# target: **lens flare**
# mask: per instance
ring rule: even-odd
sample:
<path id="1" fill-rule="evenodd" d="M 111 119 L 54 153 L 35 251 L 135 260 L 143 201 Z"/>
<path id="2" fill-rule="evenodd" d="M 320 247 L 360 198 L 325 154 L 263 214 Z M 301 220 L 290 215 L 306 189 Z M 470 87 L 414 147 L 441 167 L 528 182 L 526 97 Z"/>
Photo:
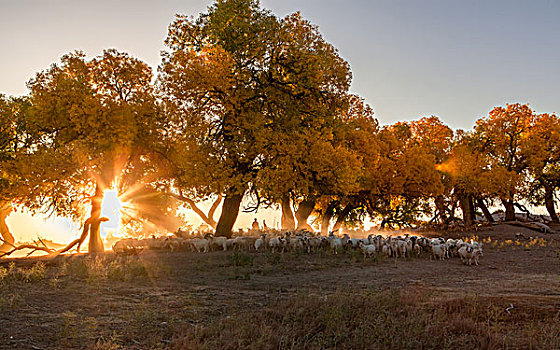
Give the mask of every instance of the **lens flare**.
<path id="1" fill-rule="evenodd" d="M 102 211 L 101 215 L 108 218 L 110 220 L 101 224 L 101 235 L 104 239 L 108 235 L 116 236 L 120 236 L 121 218 L 121 210 L 123 206 L 119 198 L 117 191 L 112 189 L 108 190 L 105 190 L 102 205 Z"/>

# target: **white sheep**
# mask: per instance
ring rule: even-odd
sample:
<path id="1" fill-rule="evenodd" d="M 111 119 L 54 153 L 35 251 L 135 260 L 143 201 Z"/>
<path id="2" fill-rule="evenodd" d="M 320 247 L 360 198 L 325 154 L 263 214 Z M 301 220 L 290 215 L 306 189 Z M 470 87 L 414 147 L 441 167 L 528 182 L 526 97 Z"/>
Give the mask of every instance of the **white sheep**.
<path id="1" fill-rule="evenodd" d="M 256 251 L 260 251 L 259 250 L 262 246 L 264 250 L 265 246 L 265 235 L 263 235 L 263 236 L 255 240 L 254 246 Z"/>
<path id="2" fill-rule="evenodd" d="M 434 244 L 436 245 L 432 245 L 432 254 L 433 258 L 439 258 L 439 260 L 444 260 L 446 256 L 447 252 L 446 251 L 446 246 L 443 244 Z"/>
<path id="3" fill-rule="evenodd" d="M 220 248 L 224 250 L 222 251 L 226 251 L 227 249 L 227 237 L 220 236 L 216 237 L 214 236 L 210 236 L 210 246 L 211 248 L 220 249 Z"/>
<path id="4" fill-rule="evenodd" d="M 366 257 L 370 257 L 376 254 L 376 250 L 377 250 L 374 244 L 365 244 L 362 242 L 360 242 L 359 245 L 362 250 L 363 254 L 364 254 L 364 258 Z"/>
<path id="5" fill-rule="evenodd" d="M 482 248 L 481 248 L 477 246 L 466 244 L 468 245 L 464 245 L 459 249 L 458 253 L 460 257 L 462 262 L 465 264 L 470 265 L 474 262 L 475 265 L 479 265 L 479 258 L 482 254 Z"/>
<path id="6" fill-rule="evenodd" d="M 181 241 L 185 240 L 181 238 L 167 237 L 166 238 L 164 241 L 164 248 L 174 251 L 178 250 L 183 244 L 183 242 Z"/>
<path id="7" fill-rule="evenodd" d="M 254 248 L 254 244 L 257 238 L 253 237 L 243 237 L 239 236 L 234 239 L 234 246 L 235 246 L 237 250 L 245 249 L 246 250 L 251 250 L 251 248 Z"/>
<path id="8" fill-rule="evenodd" d="M 348 241 L 348 245 L 353 248 L 355 249 L 359 247 L 359 245 L 362 240 L 355 238 L 350 238 Z"/>
<path id="9" fill-rule="evenodd" d="M 334 254 L 337 254 L 339 249 L 343 248 L 343 246 L 342 239 L 340 238 L 335 237 L 333 238 L 329 238 L 329 243 L 330 247 L 333 251 Z"/>
<path id="10" fill-rule="evenodd" d="M 279 237 L 271 237 L 269 241 L 268 245 L 272 252 L 274 252 L 277 250 L 281 249 L 282 245 Z"/>
<path id="11" fill-rule="evenodd" d="M 417 257 L 420 256 L 422 249 L 422 248 L 419 244 L 415 244 L 413 247 L 414 252 L 415 252 Z"/>
<path id="12" fill-rule="evenodd" d="M 205 254 L 209 251 L 210 247 L 210 242 L 208 239 L 202 238 L 196 238 L 190 240 L 191 246 L 193 247 L 193 251 L 195 248 L 197 252 L 201 252 L 202 250 Z"/>
<path id="13" fill-rule="evenodd" d="M 304 245 L 303 241 L 301 238 L 297 237 L 291 237 L 287 239 L 288 241 L 289 248 L 293 251 L 297 251 L 298 250 L 303 249 Z"/>
<path id="14" fill-rule="evenodd" d="M 231 238 L 225 240 L 227 241 L 224 243 L 224 251 L 235 248 L 234 247 L 235 239 Z"/>
<path id="15" fill-rule="evenodd" d="M 407 244 L 404 240 L 400 239 L 393 241 L 395 245 L 396 249 L 396 257 L 406 257 L 407 251 Z"/>
<path id="16" fill-rule="evenodd" d="M 381 251 L 385 256 L 390 257 L 392 254 L 390 246 L 387 242 L 383 242 L 381 246 Z"/>
<path id="17" fill-rule="evenodd" d="M 136 239 L 123 239 L 116 242 L 115 243 L 112 248 L 115 253 L 120 254 L 124 254 L 137 252 L 141 251 L 144 247 L 142 242 Z"/>

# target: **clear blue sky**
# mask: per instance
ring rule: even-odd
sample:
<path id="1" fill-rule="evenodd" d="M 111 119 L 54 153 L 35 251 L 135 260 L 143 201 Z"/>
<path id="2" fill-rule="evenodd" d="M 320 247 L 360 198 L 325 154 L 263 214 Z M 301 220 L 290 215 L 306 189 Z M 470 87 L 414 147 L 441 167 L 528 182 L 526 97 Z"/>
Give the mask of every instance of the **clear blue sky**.
<path id="1" fill-rule="evenodd" d="M 280 16 L 299 10 L 320 28 L 325 37 L 338 48 L 351 65 L 354 76 L 352 90 L 366 98 L 373 107 L 381 124 L 413 119 L 426 115 L 437 115 L 454 128 L 470 128 L 475 120 L 484 115 L 494 106 L 510 102 L 528 102 L 539 112 L 560 112 L 560 1 L 552 0 L 519 1 L 515 0 L 492 1 L 446 0 L 345 0 L 263 0 L 262 5 Z M 38 71 L 57 61 L 62 54 L 80 48 L 92 57 L 105 48 L 113 47 L 130 52 L 156 68 L 167 27 L 175 13 L 197 15 L 213 1 L 193 0 L 174 1 L 118 0 L 77 1 L 63 0 L 0 0 L 0 48 L 0 92 L 13 95 L 26 93 L 25 82 Z"/>

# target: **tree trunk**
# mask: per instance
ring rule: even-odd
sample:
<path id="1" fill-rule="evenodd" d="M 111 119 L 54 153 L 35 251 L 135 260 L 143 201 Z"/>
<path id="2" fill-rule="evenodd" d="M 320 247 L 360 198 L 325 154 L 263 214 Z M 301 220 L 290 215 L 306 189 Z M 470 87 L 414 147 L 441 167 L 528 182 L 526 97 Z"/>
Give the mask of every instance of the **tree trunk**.
<path id="1" fill-rule="evenodd" d="M 461 195 L 458 195 L 461 208 L 463 215 L 463 221 L 465 226 L 471 226 L 473 223 L 472 209 L 471 208 L 472 202 L 468 195 L 464 194 L 459 194 Z"/>
<path id="2" fill-rule="evenodd" d="M 217 222 L 214 219 L 214 214 L 222 200 L 221 194 L 213 203 L 207 215 L 198 207 L 195 201 L 180 194 L 178 195 L 171 195 L 175 198 L 188 204 L 193 211 L 207 224 L 214 229 L 216 229 Z"/>
<path id="3" fill-rule="evenodd" d="M 478 197 L 477 200 L 477 204 L 478 206 L 482 211 L 487 222 L 492 223 L 496 221 L 494 219 L 487 207 L 485 203 L 483 198 Z"/>
<path id="4" fill-rule="evenodd" d="M 222 200 L 222 196 L 220 195 L 219 194 L 217 198 L 214 202 L 209 210 L 207 217 L 208 219 L 208 223 L 211 227 L 215 229 L 217 224 L 215 220 L 214 221 L 214 216 L 215 212 L 219 206 Z"/>
<path id="5" fill-rule="evenodd" d="M 506 211 L 505 212 L 505 221 L 513 221 L 516 219 L 515 214 L 515 208 L 513 200 L 508 200 L 502 199 L 502 202 L 505 207 Z"/>
<path id="6" fill-rule="evenodd" d="M 470 217 L 472 218 L 473 222 L 476 220 L 476 207 L 474 201 L 474 199 L 472 195 L 469 195 L 468 197 L 470 212 Z"/>
<path id="7" fill-rule="evenodd" d="M 543 185 L 545 189 L 545 205 L 553 223 L 559 223 L 559 219 L 557 214 L 556 213 L 555 209 L 554 196 L 554 191 L 552 186 L 543 181 Z"/>
<path id="8" fill-rule="evenodd" d="M 89 236 L 88 253 L 97 253 L 104 252 L 104 247 L 103 242 L 100 235 L 101 213 L 101 209 L 103 198 L 103 192 L 98 183 L 96 186 L 95 195 L 92 197 L 91 202 L 92 205 L 90 218 L 87 220 L 90 220 Z"/>
<path id="9" fill-rule="evenodd" d="M 334 225 L 332 230 L 335 231 L 339 230 L 352 210 L 353 210 L 357 207 L 351 202 L 349 203 L 348 203 L 337 217 L 337 220 Z"/>
<path id="10" fill-rule="evenodd" d="M 435 200 L 435 204 L 438 214 L 440 221 L 441 224 L 446 223 L 448 219 L 447 214 L 447 209 L 445 205 L 445 200 L 443 195 L 438 195 Z"/>
<path id="11" fill-rule="evenodd" d="M 296 225 L 295 224 L 294 214 L 291 207 L 290 199 L 288 195 L 286 195 L 282 197 L 281 202 L 282 216 L 281 221 L 281 228 L 284 230 L 294 230 Z"/>
<path id="12" fill-rule="evenodd" d="M 450 214 L 447 222 L 445 223 L 451 223 L 455 221 L 455 214 L 457 206 L 457 198 L 456 194 L 453 194 L 451 198 L 452 200 L 451 208 L 450 210 Z"/>
<path id="13" fill-rule="evenodd" d="M 9 251 L 13 248 L 15 243 L 15 239 L 11 232 L 10 232 L 6 222 L 7 217 L 12 211 L 11 203 L 0 201 L 0 235 L 3 241 L 0 245 L 0 253 L 4 253 Z"/>
<path id="14" fill-rule="evenodd" d="M 306 222 L 313 211 L 315 206 L 315 200 L 303 200 L 299 205 L 297 210 L 295 214 L 297 221 L 297 230 L 304 230 L 313 231 L 312 227 Z"/>
<path id="15" fill-rule="evenodd" d="M 223 202 L 222 211 L 218 222 L 216 228 L 216 236 L 224 236 L 228 238 L 232 237 L 232 230 L 238 216 L 239 211 L 241 202 L 243 198 L 243 194 L 227 194 Z"/>
<path id="16" fill-rule="evenodd" d="M 321 234 L 324 235 L 328 235 L 329 231 L 330 222 L 334 214 L 334 211 L 337 206 L 340 205 L 340 201 L 331 201 L 328 205 L 326 209 L 324 211 L 321 220 Z"/>

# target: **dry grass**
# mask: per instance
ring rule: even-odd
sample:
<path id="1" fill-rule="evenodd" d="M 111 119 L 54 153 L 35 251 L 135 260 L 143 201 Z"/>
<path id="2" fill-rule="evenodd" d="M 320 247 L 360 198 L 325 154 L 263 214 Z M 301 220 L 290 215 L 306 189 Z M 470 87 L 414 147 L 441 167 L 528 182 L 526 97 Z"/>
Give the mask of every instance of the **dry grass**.
<path id="1" fill-rule="evenodd" d="M 480 232 L 476 234 L 485 241 L 485 251 L 479 267 L 464 266 L 458 259 L 437 261 L 426 258 L 388 259 L 365 259 L 359 251 L 348 251 L 335 256 L 328 252 L 296 253 L 213 252 L 206 254 L 186 252 L 144 252 L 138 256 L 118 257 L 109 253 L 96 256 L 70 256 L 53 259 L 24 259 L 0 262 L 0 325 L 1 349 L 145 349 L 424 349 L 560 349 L 560 301 L 559 288 L 560 254 L 554 237 L 546 236 L 546 246 L 542 246 L 542 237 L 523 239 L 531 245 L 529 250 L 515 243 L 515 232 L 494 237 Z M 511 240 L 505 248 L 486 248 L 494 242 L 503 242 Z M 505 310 L 511 303 L 515 306 L 509 313 Z"/>
<path id="2" fill-rule="evenodd" d="M 243 311 L 232 317 L 221 319 L 209 324 L 190 327 L 172 343 L 171 348 L 180 349 L 459 349 L 555 349 L 560 347 L 560 323 L 559 316 L 545 307 L 524 305 L 519 312 L 514 309 L 509 313 L 492 298 L 462 298 L 446 300 L 429 300 L 425 293 L 413 292 L 400 292 L 392 290 L 377 293 L 373 292 L 351 293 L 341 292 L 331 295 L 300 295 L 259 308 Z"/>

